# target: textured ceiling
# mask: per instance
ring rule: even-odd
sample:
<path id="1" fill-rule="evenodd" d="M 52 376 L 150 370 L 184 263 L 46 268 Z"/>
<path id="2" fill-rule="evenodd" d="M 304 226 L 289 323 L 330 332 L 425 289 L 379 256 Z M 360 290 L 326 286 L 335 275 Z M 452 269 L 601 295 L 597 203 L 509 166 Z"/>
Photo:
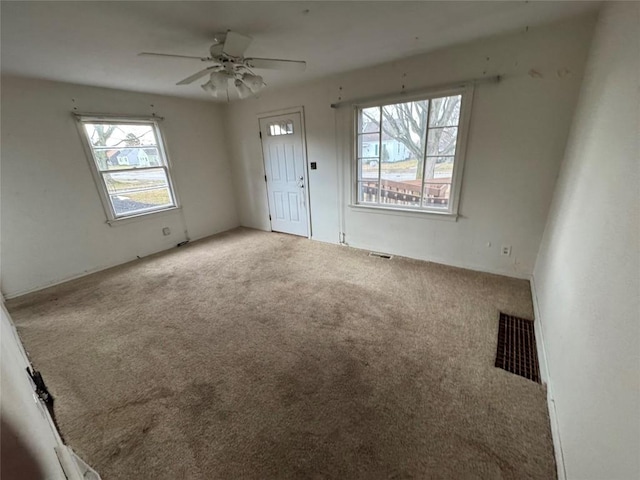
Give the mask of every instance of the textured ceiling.
<path id="1" fill-rule="evenodd" d="M 175 86 L 176 82 L 204 67 L 198 60 L 165 59 L 138 57 L 140 51 L 206 56 L 215 33 L 229 29 L 251 36 L 254 40 L 246 56 L 307 60 L 307 72 L 289 74 L 260 70 L 270 88 L 304 82 L 324 76 L 382 63 L 446 46 L 577 15 L 599 7 L 595 2 L 401 2 L 175 2 L 153 1 L 111 2 L 1 2 L 1 68 L 3 73 L 121 89 L 206 99 L 210 97 L 199 88 L 201 81 L 188 86 Z"/>

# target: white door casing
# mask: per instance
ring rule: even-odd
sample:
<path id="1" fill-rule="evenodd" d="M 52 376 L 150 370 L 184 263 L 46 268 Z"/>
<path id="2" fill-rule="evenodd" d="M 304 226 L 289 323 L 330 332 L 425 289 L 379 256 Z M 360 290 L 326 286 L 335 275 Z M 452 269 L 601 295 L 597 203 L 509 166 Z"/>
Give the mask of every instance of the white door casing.
<path id="1" fill-rule="evenodd" d="M 259 118 L 270 217 L 272 231 L 305 236 L 309 236 L 306 156 L 304 145 L 304 134 L 301 113 L 297 112 L 273 116 Z"/>

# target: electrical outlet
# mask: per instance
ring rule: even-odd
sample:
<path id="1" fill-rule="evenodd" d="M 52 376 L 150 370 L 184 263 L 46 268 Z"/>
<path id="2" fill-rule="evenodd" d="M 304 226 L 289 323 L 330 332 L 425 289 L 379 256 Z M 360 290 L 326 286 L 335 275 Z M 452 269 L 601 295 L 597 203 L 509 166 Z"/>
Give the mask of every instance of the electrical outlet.
<path id="1" fill-rule="evenodd" d="M 511 246 L 509 245 L 504 245 L 502 246 L 501 255 L 504 256 L 510 256 L 511 252 Z"/>
<path id="2" fill-rule="evenodd" d="M 171 233 L 171 231 L 169 227 L 164 227 L 162 230 L 163 235 L 166 236 L 170 235 Z"/>

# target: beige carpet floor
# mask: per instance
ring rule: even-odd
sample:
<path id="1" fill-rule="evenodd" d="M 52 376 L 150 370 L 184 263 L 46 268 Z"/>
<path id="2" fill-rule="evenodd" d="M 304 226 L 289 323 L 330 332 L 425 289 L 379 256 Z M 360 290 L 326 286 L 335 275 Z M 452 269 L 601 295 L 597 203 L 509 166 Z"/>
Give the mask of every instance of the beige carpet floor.
<path id="1" fill-rule="evenodd" d="M 292 236 L 239 229 L 11 301 L 8 305 L 28 352 L 55 395 L 58 420 L 66 441 L 107 479 L 551 479 L 556 477 L 544 387 L 494 367 L 499 311 L 532 318 L 530 288 L 525 281 L 395 257 L 391 261 L 367 256 L 368 252 L 310 241 Z"/>

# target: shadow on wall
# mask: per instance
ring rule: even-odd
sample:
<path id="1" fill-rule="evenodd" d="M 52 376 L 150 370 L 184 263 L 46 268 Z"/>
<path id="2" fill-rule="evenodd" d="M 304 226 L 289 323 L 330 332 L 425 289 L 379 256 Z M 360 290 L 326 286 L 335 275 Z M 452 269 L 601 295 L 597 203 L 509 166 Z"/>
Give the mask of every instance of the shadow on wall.
<path id="1" fill-rule="evenodd" d="M 43 472 L 33 452 L 27 447 L 11 424 L 7 422 L 3 417 L 0 421 L 0 477 L 4 480 L 42 480 L 44 476 Z"/>

